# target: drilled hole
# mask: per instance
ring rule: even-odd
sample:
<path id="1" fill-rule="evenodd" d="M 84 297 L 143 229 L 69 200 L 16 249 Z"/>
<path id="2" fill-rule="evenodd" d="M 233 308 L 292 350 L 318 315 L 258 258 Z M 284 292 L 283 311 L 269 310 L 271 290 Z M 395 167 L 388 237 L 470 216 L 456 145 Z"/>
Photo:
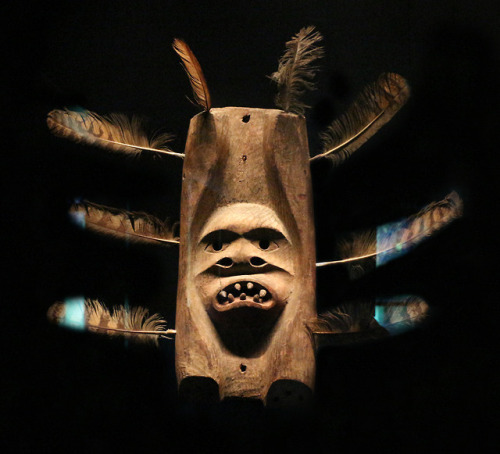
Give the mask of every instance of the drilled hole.
<path id="1" fill-rule="evenodd" d="M 242 373 L 246 372 L 247 368 L 248 367 L 244 364 L 240 364 L 240 370 Z"/>
<path id="2" fill-rule="evenodd" d="M 250 115 L 248 114 L 244 116 L 243 116 L 242 120 L 244 123 L 248 123 L 250 119 Z"/>
<path id="3" fill-rule="evenodd" d="M 247 160 L 247 156 L 245 155 L 243 155 L 242 158 L 243 161 L 246 161 Z"/>

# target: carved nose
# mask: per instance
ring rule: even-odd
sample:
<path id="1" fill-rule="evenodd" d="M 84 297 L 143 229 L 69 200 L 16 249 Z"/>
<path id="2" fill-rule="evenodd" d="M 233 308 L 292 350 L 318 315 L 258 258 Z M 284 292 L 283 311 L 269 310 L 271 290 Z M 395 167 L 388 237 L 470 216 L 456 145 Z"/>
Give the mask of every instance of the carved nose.
<path id="1" fill-rule="evenodd" d="M 225 257 L 221 259 L 216 263 L 217 266 L 225 268 L 229 268 L 233 266 L 234 263 L 232 259 L 228 257 Z"/>
<path id="2" fill-rule="evenodd" d="M 216 265 L 222 268 L 231 268 L 235 263 L 232 258 L 227 257 L 225 257 L 216 262 Z M 266 261 L 259 257 L 254 256 L 250 258 L 248 262 L 252 267 L 256 267 L 257 268 L 265 266 L 267 263 Z"/>
<path id="3" fill-rule="evenodd" d="M 267 262 L 261 258 L 255 256 L 250 259 L 250 264 L 254 267 L 262 267 L 267 264 Z"/>

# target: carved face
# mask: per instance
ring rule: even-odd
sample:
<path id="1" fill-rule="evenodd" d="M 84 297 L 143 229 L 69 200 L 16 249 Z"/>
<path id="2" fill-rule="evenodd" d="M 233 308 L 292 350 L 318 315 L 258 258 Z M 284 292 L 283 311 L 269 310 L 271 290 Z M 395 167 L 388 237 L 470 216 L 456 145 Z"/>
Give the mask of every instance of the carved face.
<path id="1" fill-rule="evenodd" d="M 272 210 L 262 205 L 247 203 L 238 203 L 217 209 L 203 228 L 195 250 L 195 281 L 205 307 L 210 316 L 215 323 L 224 324 L 225 320 L 233 322 L 235 317 L 243 316 L 248 324 L 264 317 L 273 322 L 285 306 L 291 292 L 294 270 L 293 249 L 284 226 Z"/>

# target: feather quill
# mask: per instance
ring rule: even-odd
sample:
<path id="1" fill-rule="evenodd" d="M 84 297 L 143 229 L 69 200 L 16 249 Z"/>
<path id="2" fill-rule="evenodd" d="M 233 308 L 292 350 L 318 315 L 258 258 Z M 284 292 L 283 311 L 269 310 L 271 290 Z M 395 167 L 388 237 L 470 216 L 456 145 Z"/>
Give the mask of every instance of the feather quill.
<path id="1" fill-rule="evenodd" d="M 175 330 L 166 329 L 166 321 L 158 314 L 154 314 L 150 315 L 148 310 L 140 306 L 128 309 L 123 306 L 117 306 L 112 311 L 107 308 L 97 300 L 89 299 L 85 299 L 81 314 L 82 322 L 80 327 L 86 330 L 111 336 L 123 336 L 137 341 L 150 342 L 158 346 L 158 337 L 166 337 L 175 334 Z M 67 305 L 63 302 L 57 302 L 50 307 L 47 313 L 48 319 L 53 323 L 71 328 L 76 326 L 67 321 Z"/>
<path id="2" fill-rule="evenodd" d="M 349 156 L 359 148 L 396 114 L 409 98 L 410 90 L 408 85 L 404 78 L 395 73 L 385 73 L 380 75 L 376 82 L 368 85 L 355 101 L 342 116 L 333 122 L 321 136 L 323 147 L 323 152 L 311 158 L 311 160 L 327 157 L 333 161 L 334 165 L 338 165 L 345 161 Z"/>
<path id="3" fill-rule="evenodd" d="M 180 56 L 182 64 L 188 76 L 193 91 L 194 99 L 206 112 L 211 109 L 211 99 L 207 83 L 200 65 L 196 57 L 188 45 L 182 39 L 174 39 L 173 48 L 178 55 Z"/>
<path id="4" fill-rule="evenodd" d="M 78 224 L 83 216 L 84 222 L 84 226 L 90 230 L 95 231 L 104 235 L 113 236 L 119 238 L 127 238 L 145 242 L 158 242 L 166 244 L 179 244 L 179 239 L 176 235 L 177 223 L 163 222 L 151 215 L 144 213 L 127 211 L 96 204 L 88 201 L 84 201 L 73 204 L 70 210 L 70 214 L 78 219 Z"/>
<path id="5" fill-rule="evenodd" d="M 279 61 L 278 70 L 269 76 L 277 85 L 278 89 L 278 93 L 275 99 L 275 104 L 280 108 L 287 112 L 298 114 L 303 114 L 305 109 L 309 107 L 299 99 L 306 90 L 312 90 L 316 87 L 313 80 L 318 68 L 312 65 L 314 61 L 323 56 L 323 48 L 316 45 L 322 38 L 321 34 L 312 26 L 301 29 L 291 40 L 286 43 L 286 51 Z"/>
<path id="6" fill-rule="evenodd" d="M 354 233 L 349 237 L 339 240 L 338 248 L 341 259 L 333 261 L 316 263 L 316 267 L 341 264 L 350 264 L 354 262 L 372 258 L 372 266 L 375 256 L 378 264 L 380 264 L 397 257 L 403 252 L 415 247 L 427 238 L 462 216 L 463 212 L 463 203 L 459 195 L 454 191 L 440 201 L 434 202 L 428 205 L 418 213 L 394 224 L 387 224 L 390 234 L 378 234 L 374 229 L 358 233 Z M 352 273 L 353 278 L 365 273 L 368 269 L 361 269 L 360 274 Z M 381 226 L 377 230 L 383 229 L 387 227 Z"/>
<path id="7" fill-rule="evenodd" d="M 53 135 L 79 143 L 96 146 L 111 152 L 118 152 L 130 155 L 135 155 L 143 151 L 158 153 L 183 158 L 184 154 L 174 152 L 168 148 L 166 144 L 173 139 L 170 134 L 162 134 L 150 137 L 145 133 L 142 121 L 135 116 L 130 119 L 126 115 L 114 113 L 107 116 L 101 116 L 88 110 L 74 111 L 66 109 L 62 110 L 56 109 L 48 113 L 47 124 Z"/>

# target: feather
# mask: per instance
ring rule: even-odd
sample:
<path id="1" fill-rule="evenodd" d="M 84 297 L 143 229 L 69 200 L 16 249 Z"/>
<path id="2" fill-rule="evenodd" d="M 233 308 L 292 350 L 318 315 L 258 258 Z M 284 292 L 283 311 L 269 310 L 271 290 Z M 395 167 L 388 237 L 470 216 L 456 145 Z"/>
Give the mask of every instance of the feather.
<path id="1" fill-rule="evenodd" d="M 369 230 L 365 231 L 352 233 L 343 238 L 339 239 L 337 247 L 340 258 L 348 260 L 353 257 L 360 257 L 359 260 L 346 262 L 347 271 L 351 280 L 357 279 L 358 278 L 375 268 L 375 257 L 377 249 L 376 234 L 375 230 Z"/>
<path id="2" fill-rule="evenodd" d="M 418 213 L 408 218 L 398 222 L 381 226 L 377 230 L 377 266 L 400 256 L 424 241 L 424 240 L 462 216 L 463 212 L 463 202 L 457 193 L 454 191 L 440 201 L 431 203 Z"/>
<path id="3" fill-rule="evenodd" d="M 376 303 L 362 300 L 344 303 L 333 309 L 320 314 L 307 324 L 307 328 L 314 337 L 315 343 L 318 348 L 328 345 L 347 345 L 381 338 L 401 333 L 415 327 L 419 323 L 425 321 L 428 316 L 429 306 L 422 298 L 412 295 L 403 295 L 391 298 L 376 299 Z M 375 319 L 375 311 L 379 313 Z"/>
<path id="4" fill-rule="evenodd" d="M 400 221 L 378 227 L 376 232 L 372 230 L 353 234 L 349 237 L 339 240 L 338 248 L 341 257 L 339 260 L 316 263 L 317 267 L 340 264 L 351 264 L 351 262 L 363 260 L 376 257 L 376 264 L 380 265 L 401 255 L 419 244 L 427 238 L 462 216 L 463 212 L 463 203 L 459 195 L 454 190 L 442 200 L 428 205 L 418 213 Z M 368 270 L 363 269 L 361 275 Z M 359 274 L 352 277 L 359 277 Z"/>
<path id="5" fill-rule="evenodd" d="M 301 29 L 291 40 L 286 43 L 286 51 L 279 61 L 278 70 L 268 77 L 277 84 L 278 89 L 278 93 L 275 99 L 275 104 L 286 112 L 290 112 L 298 114 L 303 114 L 305 109 L 309 107 L 300 100 L 300 98 L 306 90 L 311 90 L 315 88 L 313 80 L 318 68 L 311 65 L 314 61 L 323 56 L 323 48 L 317 46 L 317 43 L 322 40 L 321 34 L 315 30 L 313 26 L 309 26 Z"/>
<path id="6" fill-rule="evenodd" d="M 314 337 L 317 348 L 327 345 L 352 344 L 384 337 L 388 335 L 388 331 L 381 326 L 374 317 L 374 303 L 367 301 L 355 301 L 344 303 L 333 309 L 325 312 L 307 323 L 307 327 L 309 331 Z"/>
<path id="7" fill-rule="evenodd" d="M 168 134 L 157 135 L 150 138 L 146 135 L 142 122 L 138 117 L 129 118 L 122 114 L 113 113 L 108 116 L 101 116 L 88 110 L 72 111 L 67 109 L 61 110 L 56 109 L 48 113 L 47 124 L 53 135 L 79 143 L 96 146 L 111 152 L 119 152 L 134 156 L 142 151 L 164 154 L 183 158 L 184 154 L 173 152 L 165 144 L 172 140 L 172 136 Z"/>
<path id="8" fill-rule="evenodd" d="M 97 300 L 85 299 L 80 306 L 76 317 L 71 315 L 71 305 L 64 302 L 57 302 L 50 307 L 47 313 L 48 320 L 56 324 L 71 328 L 82 329 L 111 336 L 120 335 L 135 340 L 146 342 L 151 342 L 158 345 L 158 338 L 175 334 L 175 330 L 167 330 L 165 320 L 158 314 L 150 315 L 148 310 L 142 307 L 136 307 L 129 309 L 122 306 L 117 306 L 111 311 Z"/>
<path id="9" fill-rule="evenodd" d="M 319 332 L 323 331 L 336 333 L 359 332 L 373 327 L 374 323 L 378 325 L 374 317 L 374 303 L 363 301 L 355 301 L 342 304 L 330 311 L 320 314 L 315 322 L 316 323 L 314 332 Z"/>
<path id="10" fill-rule="evenodd" d="M 200 64 L 189 46 L 182 39 L 174 39 L 173 48 L 180 57 L 184 68 L 188 76 L 192 88 L 195 101 L 206 111 L 210 110 L 211 106 L 211 99 L 207 83 Z"/>
<path id="11" fill-rule="evenodd" d="M 385 73 L 380 75 L 377 81 L 367 86 L 361 94 L 342 116 L 333 122 L 321 136 L 323 147 L 322 153 L 310 158 L 313 160 L 324 157 L 329 157 L 336 166 L 340 164 L 359 148 L 396 114 L 409 98 L 410 91 L 407 83 L 403 77 L 393 73 Z"/>
<path id="12" fill-rule="evenodd" d="M 147 242 L 158 242 L 168 244 L 179 244 L 179 239 L 176 235 L 177 223 L 163 222 L 151 215 L 140 212 L 132 212 L 96 204 L 88 201 L 85 201 L 73 204 L 70 210 L 70 214 L 77 219 L 80 225 L 82 217 L 84 221 L 82 224 L 88 229 L 102 234 L 119 238 L 127 238 Z"/>

